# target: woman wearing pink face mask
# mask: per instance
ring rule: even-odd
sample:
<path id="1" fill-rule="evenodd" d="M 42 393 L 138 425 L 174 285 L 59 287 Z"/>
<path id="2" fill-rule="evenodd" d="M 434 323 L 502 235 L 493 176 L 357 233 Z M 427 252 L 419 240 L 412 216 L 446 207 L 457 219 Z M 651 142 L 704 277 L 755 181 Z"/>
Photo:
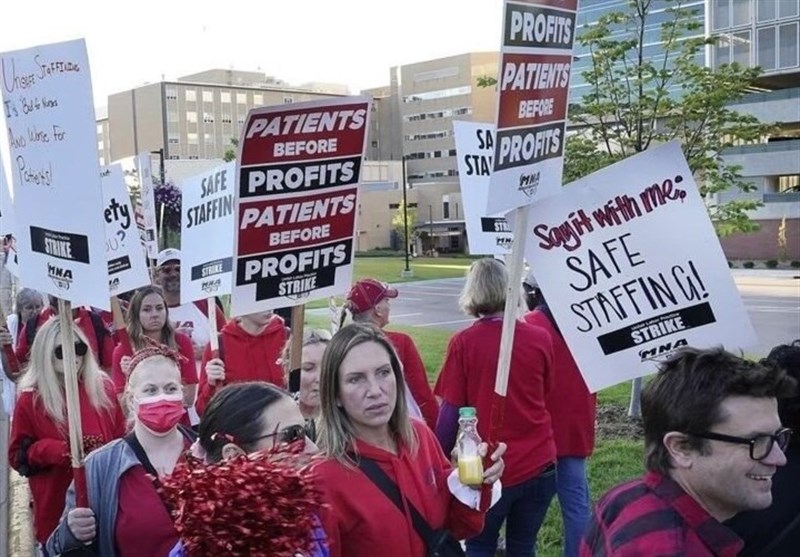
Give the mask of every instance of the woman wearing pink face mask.
<path id="1" fill-rule="evenodd" d="M 91 544 L 96 554 L 111 557 L 166 555 L 179 540 L 169 510 L 158 491 L 159 479 L 171 473 L 194 439 L 190 431 L 179 425 L 183 411 L 179 355 L 163 345 L 152 345 L 133 354 L 125 395 L 133 422 L 131 433 L 123 439 L 110 443 L 86 459 L 86 471 L 89 508 L 76 508 L 73 487 L 68 490 L 65 511 L 58 526 L 47 542 L 48 555 L 56 555 Z"/>

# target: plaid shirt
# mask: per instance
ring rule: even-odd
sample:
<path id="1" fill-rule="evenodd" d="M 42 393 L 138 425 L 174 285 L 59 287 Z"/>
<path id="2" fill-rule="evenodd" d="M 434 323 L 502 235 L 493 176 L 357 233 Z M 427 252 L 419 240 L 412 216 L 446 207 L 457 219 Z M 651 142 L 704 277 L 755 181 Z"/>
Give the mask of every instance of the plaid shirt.
<path id="1" fill-rule="evenodd" d="M 685 556 L 696 557 L 735 557 L 743 549 L 743 542 L 735 534 L 712 517 L 672 479 L 659 473 L 651 471 L 642 479 L 632 481 L 613 488 L 598 503 L 594 510 L 590 524 L 581 544 L 580 557 L 630 556 L 671 557 Z"/>

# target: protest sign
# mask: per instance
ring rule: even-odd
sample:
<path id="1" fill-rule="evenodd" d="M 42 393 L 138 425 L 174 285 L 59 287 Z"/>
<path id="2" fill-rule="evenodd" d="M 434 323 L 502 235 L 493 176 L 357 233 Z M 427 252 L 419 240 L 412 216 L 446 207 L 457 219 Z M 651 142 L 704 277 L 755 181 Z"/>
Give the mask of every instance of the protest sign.
<path id="1" fill-rule="evenodd" d="M 594 391 L 656 371 L 657 360 L 684 346 L 708 347 L 722 345 L 735 352 L 756 343 L 755 335 L 707 211 L 677 141 L 650 149 L 566 186 L 562 193 L 530 206 L 526 233 L 529 237 L 526 255 L 549 306 L 590 389 Z"/>
<path id="2" fill-rule="evenodd" d="M 572 49 L 574 40 L 577 0 L 506 0 L 504 5 L 503 32 L 500 69 L 498 79 L 498 103 L 492 177 L 487 212 L 492 215 L 501 214 L 558 192 L 562 181 L 568 92 L 572 63 Z"/>
<path id="3" fill-rule="evenodd" d="M 240 142 L 241 154 L 237 164 L 237 177 L 235 216 L 234 283 L 232 289 L 231 312 L 236 315 L 301 304 L 311 300 L 343 293 L 349 288 L 352 276 L 353 239 L 358 202 L 358 188 L 370 106 L 369 97 L 344 97 L 321 101 L 255 109 L 248 114 Z"/>
<path id="4" fill-rule="evenodd" d="M 181 302 L 185 303 L 218 295 L 231 294 L 232 247 L 234 242 L 234 209 L 235 163 L 231 162 L 217 167 L 206 173 L 187 179 L 182 183 L 181 250 Z"/>
<path id="5" fill-rule="evenodd" d="M 19 276 L 18 258 L 16 244 L 16 228 L 14 211 L 10 189 L 10 186 L 6 178 L 4 163 L 0 155 L 0 235 L 3 239 L 4 254 L 0 255 L 4 258 L 5 269 L 15 276 Z"/>
<path id="6" fill-rule="evenodd" d="M 17 222 L 17 246 L 21 262 L 21 280 L 27 286 L 79 304 L 89 304 L 105 309 L 109 307 L 108 278 L 104 249 L 104 221 L 98 217 L 104 210 L 97 153 L 97 136 L 87 52 L 83 39 L 0 54 L 3 76 L 2 90 L 11 162 L 11 178 Z"/>
<path id="7" fill-rule="evenodd" d="M 453 124 L 458 164 L 459 177 L 470 255 L 506 255 L 510 253 L 513 236 L 505 217 L 489 217 L 486 212 L 492 164 L 493 150 L 494 126 L 485 124 L 454 120 Z"/>
<path id="8" fill-rule="evenodd" d="M 115 296 L 150 284 L 150 279 L 145 258 L 144 248 L 135 225 L 135 218 L 129 194 L 125 182 L 121 165 L 116 164 L 102 167 L 101 175 L 104 203 L 103 217 L 105 224 L 106 242 L 105 247 L 108 270 L 108 280 L 109 294 Z"/>
<path id="9" fill-rule="evenodd" d="M 140 205 L 144 235 L 143 238 L 147 256 L 152 259 L 156 258 L 158 254 L 158 235 L 154 191 L 154 185 L 152 173 L 151 157 L 149 153 L 142 153 L 136 156 L 136 169 L 139 180 L 140 192 Z"/>

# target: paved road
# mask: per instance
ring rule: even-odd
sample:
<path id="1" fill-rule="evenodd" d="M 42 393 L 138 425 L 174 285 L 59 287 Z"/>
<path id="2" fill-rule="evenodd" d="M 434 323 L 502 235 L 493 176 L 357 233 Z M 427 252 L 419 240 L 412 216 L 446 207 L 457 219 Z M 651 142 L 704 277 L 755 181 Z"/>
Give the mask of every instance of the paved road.
<path id="1" fill-rule="evenodd" d="M 747 353 L 761 356 L 766 354 L 773 345 L 800 338 L 800 273 L 741 273 L 734 273 L 734 279 L 745 304 L 759 339 L 759 344 Z M 400 296 L 392 303 L 392 323 L 445 329 L 455 331 L 465 328 L 472 320 L 458 310 L 458 297 L 464 282 L 463 278 L 395 284 Z"/>

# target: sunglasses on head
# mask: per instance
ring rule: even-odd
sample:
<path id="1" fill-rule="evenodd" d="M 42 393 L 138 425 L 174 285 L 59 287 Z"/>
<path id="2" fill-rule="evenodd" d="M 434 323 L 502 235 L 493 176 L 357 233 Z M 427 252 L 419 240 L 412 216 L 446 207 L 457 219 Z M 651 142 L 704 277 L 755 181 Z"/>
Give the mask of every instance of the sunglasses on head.
<path id="1" fill-rule="evenodd" d="M 276 431 L 270 434 L 258 437 L 254 440 L 256 441 L 267 438 L 276 437 L 276 442 L 290 444 L 300 440 L 304 440 L 307 436 L 306 425 L 296 424 Z"/>
<path id="2" fill-rule="evenodd" d="M 88 346 L 82 341 L 75 341 L 74 345 L 74 349 L 76 356 L 85 356 L 88 350 Z M 64 355 L 62 345 L 57 345 L 54 350 L 54 356 L 59 360 L 63 360 Z"/>

